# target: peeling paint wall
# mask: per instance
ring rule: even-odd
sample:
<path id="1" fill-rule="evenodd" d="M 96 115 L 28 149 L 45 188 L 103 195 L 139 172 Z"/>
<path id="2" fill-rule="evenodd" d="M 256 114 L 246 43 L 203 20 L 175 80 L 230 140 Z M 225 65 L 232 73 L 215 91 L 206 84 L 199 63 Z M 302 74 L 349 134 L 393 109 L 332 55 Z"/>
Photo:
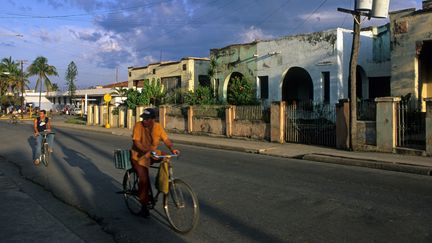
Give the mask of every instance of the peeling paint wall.
<path id="1" fill-rule="evenodd" d="M 330 103 L 336 104 L 339 99 L 348 98 L 348 87 L 349 65 L 352 42 L 352 31 L 339 28 L 320 32 L 288 37 L 272 41 L 258 42 L 258 76 L 269 76 L 270 90 L 269 97 L 273 97 L 267 102 L 281 100 L 283 80 L 286 73 L 291 67 L 300 67 L 305 69 L 312 78 L 314 90 L 314 101 L 323 101 L 324 99 L 322 72 L 330 72 Z M 361 36 L 361 44 L 358 63 L 366 72 L 366 76 L 389 76 L 389 62 L 377 63 L 373 61 L 373 39 L 372 31 L 362 31 Z M 368 92 L 368 83 L 366 78 L 363 83 L 363 93 L 367 98 Z M 275 52 L 280 52 L 280 54 L 270 55 Z"/>
<path id="2" fill-rule="evenodd" d="M 391 90 L 392 96 L 399 96 L 411 93 L 414 98 L 426 98 L 419 95 L 419 83 L 418 57 L 420 54 L 421 46 L 424 41 L 432 41 L 432 11 L 416 11 L 413 9 L 399 11 L 390 14 L 391 42 L 391 71 L 392 75 L 391 84 Z M 432 82 L 429 84 L 424 84 L 423 90 L 428 89 L 430 84 L 432 90 Z"/>
<path id="3" fill-rule="evenodd" d="M 210 50 L 210 58 L 216 59 L 215 79 L 219 80 L 218 94 L 221 99 L 224 100 L 226 99 L 226 91 L 228 83 L 230 76 L 233 72 L 238 72 L 242 74 L 247 80 L 255 85 L 256 76 L 256 63 L 254 55 L 256 54 L 257 47 L 255 43 L 248 43 L 250 44 L 233 45 L 229 46 L 219 49 L 214 49 Z"/>

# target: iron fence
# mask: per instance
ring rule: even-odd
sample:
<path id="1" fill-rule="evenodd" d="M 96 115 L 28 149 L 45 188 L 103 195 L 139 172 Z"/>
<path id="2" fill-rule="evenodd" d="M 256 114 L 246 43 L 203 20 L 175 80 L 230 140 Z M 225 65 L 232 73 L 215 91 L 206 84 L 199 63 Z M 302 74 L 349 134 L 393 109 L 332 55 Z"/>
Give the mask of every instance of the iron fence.
<path id="1" fill-rule="evenodd" d="M 298 143 L 320 145 L 334 147 L 336 146 L 336 110 L 334 105 L 319 103 L 306 102 L 308 103 L 300 103 L 297 105 L 291 105 L 286 107 L 286 141 Z"/>
<path id="2" fill-rule="evenodd" d="M 262 120 L 266 122 L 270 122 L 270 110 L 269 108 L 265 109 L 262 105 L 257 105 L 259 106 L 236 106 L 235 115 L 235 119 L 238 120 Z"/>
<path id="3" fill-rule="evenodd" d="M 397 107 L 398 120 L 397 121 L 397 143 L 398 147 L 404 147 L 416 149 L 425 150 L 426 148 L 426 113 L 416 108 L 415 104 L 406 100 L 402 100 Z"/>

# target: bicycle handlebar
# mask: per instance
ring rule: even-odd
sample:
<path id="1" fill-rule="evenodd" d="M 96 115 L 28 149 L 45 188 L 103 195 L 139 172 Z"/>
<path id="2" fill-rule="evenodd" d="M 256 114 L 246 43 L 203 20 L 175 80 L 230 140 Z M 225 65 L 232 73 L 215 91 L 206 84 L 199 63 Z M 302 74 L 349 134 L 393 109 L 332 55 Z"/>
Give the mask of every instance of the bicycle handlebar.
<path id="1" fill-rule="evenodd" d="M 151 156 L 154 158 L 158 159 L 169 158 L 177 157 L 180 155 L 176 154 L 172 154 L 162 155 L 157 155 L 156 152 L 151 152 Z"/>
<path id="2" fill-rule="evenodd" d="M 55 132 L 44 130 L 46 131 L 40 132 L 38 133 L 42 135 L 55 134 Z"/>

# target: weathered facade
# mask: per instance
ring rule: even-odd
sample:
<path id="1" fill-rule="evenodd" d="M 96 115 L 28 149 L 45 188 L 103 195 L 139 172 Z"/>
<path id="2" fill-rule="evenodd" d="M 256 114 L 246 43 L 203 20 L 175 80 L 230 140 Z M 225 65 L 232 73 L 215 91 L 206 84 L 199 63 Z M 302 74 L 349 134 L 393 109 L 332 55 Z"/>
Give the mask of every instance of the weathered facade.
<path id="1" fill-rule="evenodd" d="M 208 72 L 209 66 L 209 58 L 199 58 L 189 57 L 181 59 L 180 61 L 172 61 L 153 63 L 143 67 L 128 67 L 128 88 L 140 87 L 144 80 L 160 80 L 167 90 L 170 90 L 178 88 L 183 88 L 186 90 L 192 90 L 200 84 L 209 84 Z"/>
<path id="2" fill-rule="evenodd" d="M 432 96 L 432 63 L 431 59 L 432 55 L 432 1 L 423 1 L 423 10 L 407 9 L 390 13 L 391 43 L 391 77 L 391 92 L 392 96 L 411 96 L 415 104 L 425 110 L 425 104 L 424 99 Z"/>
<path id="3" fill-rule="evenodd" d="M 232 76 L 243 76 L 255 85 L 257 92 L 257 97 L 261 99 L 264 104 L 268 105 L 273 101 L 285 101 L 289 103 L 295 101 L 318 101 L 335 104 L 339 99 L 348 98 L 348 90 L 349 64 L 352 40 L 352 31 L 338 28 L 314 33 L 283 37 L 278 39 L 262 41 L 239 45 L 233 45 L 218 49 L 212 49 L 210 55 L 216 62 L 215 78 L 219 88 L 219 98 L 226 99 L 228 84 Z M 383 41 L 383 33 L 387 29 L 370 28 L 361 32 L 361 44 L 358 68 L 358 95 L 363 98 L 371 98 L 380 96 L 383 94 L 369 92 L 374 86 L 383 86 L 378 82 L 387 82 L 388 89 L 381 92 L 385 95 L 390 95 L 389 51 L 376 47 L 389 42 Z M 379 51 L 379 56 L 374 56 L 374 49 Z"/>

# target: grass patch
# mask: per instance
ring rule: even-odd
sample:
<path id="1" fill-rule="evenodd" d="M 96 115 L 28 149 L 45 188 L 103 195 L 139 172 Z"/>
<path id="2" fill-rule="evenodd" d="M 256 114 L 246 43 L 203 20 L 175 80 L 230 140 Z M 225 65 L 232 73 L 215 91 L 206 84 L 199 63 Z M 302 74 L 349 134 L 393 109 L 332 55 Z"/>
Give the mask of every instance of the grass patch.
<path id="1" fill-rule="evenodd" d="M 83 117 L 72 117 L 68 119 L 64 122 L 66 123 L 75 124 L 83 125 L 86 125 L 86 119 Z"/>

